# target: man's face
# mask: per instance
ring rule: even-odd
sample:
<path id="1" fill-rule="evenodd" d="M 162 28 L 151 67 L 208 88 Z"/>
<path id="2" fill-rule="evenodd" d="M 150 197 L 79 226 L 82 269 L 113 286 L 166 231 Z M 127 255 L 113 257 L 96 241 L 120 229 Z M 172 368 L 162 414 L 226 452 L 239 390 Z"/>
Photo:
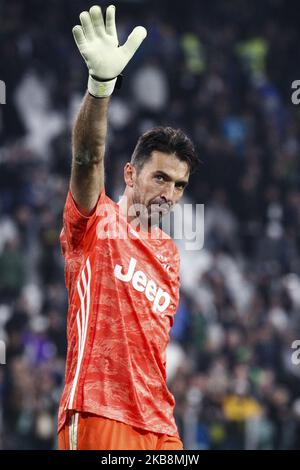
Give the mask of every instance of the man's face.
<path id="1" fill-rule="evenodd" d="M 136 169 L 130 164 L 127 164 L 125 168 L 125 178 L 126 182 L 132 189 L 133 199 L 133 203 L 143 205 L 147 212 L 148 218 L 159 215 L 160 217 L 168 213 L 171 208 L 179 201 L 183 194 L 185 186 L 187 185 L 189 177 L 189 167 L 187 163 L 178 159 L 174 154 L 168 154 L 158 151 L 153 151 L 151 157 L 144 165 L 137 175 Z"/>

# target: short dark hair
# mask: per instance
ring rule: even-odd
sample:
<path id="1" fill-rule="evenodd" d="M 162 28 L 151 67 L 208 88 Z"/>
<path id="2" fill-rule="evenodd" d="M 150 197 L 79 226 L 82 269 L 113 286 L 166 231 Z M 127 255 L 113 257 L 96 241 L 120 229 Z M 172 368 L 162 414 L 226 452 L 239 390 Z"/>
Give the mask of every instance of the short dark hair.
<path id="1" fill-rule="evenodd" d="M 160 127 L 156 127 L 146 132 L 139 138 L 131 158 L 131 162 L 136 168 L 139 173 L 148 159 L 150 159 L 153 151 L 160 151 L 169 154 L 174 154 L 179 160 L 187 162 L 191 173 L 193 173 L 197 168 L 200 162 L 195 151 L 194 145 L 188 136 L 180 129 L 175 129 L 171 127 Z"/>

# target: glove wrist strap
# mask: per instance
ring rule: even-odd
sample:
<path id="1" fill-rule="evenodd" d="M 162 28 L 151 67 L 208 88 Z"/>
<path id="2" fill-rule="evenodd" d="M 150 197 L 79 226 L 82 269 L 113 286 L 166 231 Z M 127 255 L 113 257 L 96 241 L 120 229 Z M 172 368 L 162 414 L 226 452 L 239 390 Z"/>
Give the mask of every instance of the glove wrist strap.
<path id="1" fill-rule="evenodd" d="M 91 95 L 97 98 L 101 98 L 108 97 L 113 93 L 117 80 L 117 77 L 111 80 L 101 81 L 97 80 L 90 75 L 89 74 L 88 85 L 88 90 Z"/>

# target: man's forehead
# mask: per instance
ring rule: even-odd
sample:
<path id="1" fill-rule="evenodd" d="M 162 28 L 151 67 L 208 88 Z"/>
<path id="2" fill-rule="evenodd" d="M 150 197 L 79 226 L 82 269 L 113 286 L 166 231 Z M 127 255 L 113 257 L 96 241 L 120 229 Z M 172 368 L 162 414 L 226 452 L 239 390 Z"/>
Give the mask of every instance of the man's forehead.
<path id="1" fill-rule="evenodd" d="M 189 166 L 187 162 L 179 160 L 174 154 L 169 154 L 158 151 L 153 151 L 151 158 L 147 163 L 148 169 L 152 171 L 160 171 L 171 174 L 177 177 L 184 178 L 188 178 L 189 174 Z"/>

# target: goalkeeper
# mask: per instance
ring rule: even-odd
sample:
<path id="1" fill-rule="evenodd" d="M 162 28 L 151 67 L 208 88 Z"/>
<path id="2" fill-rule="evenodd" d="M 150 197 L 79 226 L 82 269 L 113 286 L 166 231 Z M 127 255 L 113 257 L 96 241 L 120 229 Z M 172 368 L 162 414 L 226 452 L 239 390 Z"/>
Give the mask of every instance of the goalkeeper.
<path id="1" fill-rule="evenodd" d="M 81 26 L 74 26 L 73 33 L 77 46 L 89 69 L 88 88 L 75 123 L 73 134 L 73 154 L 70 184 L 63 215 L 63 227 L 60 238 L 65 264 L 65 277 L 69 300 L 67 332 L 68 342 L 65 382 L 59 410 L 58 436 L 60 449 L 145 449 L 154 450 L 183 449 L 173 415 L 175 401 L 166 384 L 166 349 L 178 302 L 179 292 L 179 256 L 173 240 L 162 232 L 153 220 L 157 220 L 179 201 L 197 160 L 192 143 L 181 130 L 159 127 L 146 132 L 139 139 L 130 161 L 124 167 L 125 192 L 118 204 L 107 197 L 104 184 L 104 161 L 108 104 L 119 76 L 146 36 L 146 29 L 140 26 L 136 27 L 123 45 L 119 46 L 115 22 L 115 6 L 108 6 L 104 20 L 100 6 L 95 6 L 80 15 Z M 113 219 L 126 229 L 127 237 L 102 236 Z"/>

